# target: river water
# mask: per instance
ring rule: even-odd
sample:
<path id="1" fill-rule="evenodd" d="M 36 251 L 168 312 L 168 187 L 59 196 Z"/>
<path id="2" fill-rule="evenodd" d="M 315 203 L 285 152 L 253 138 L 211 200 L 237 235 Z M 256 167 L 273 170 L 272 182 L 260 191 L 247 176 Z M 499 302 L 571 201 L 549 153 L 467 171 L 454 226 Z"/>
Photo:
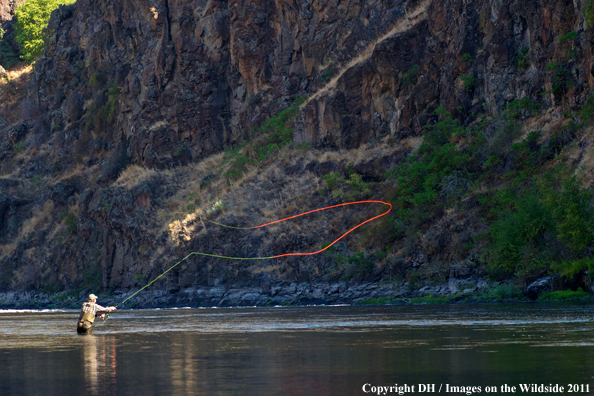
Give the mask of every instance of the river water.
<path id="1" fill-rule="evenodd" d="M 594 391 L 594 331 L 591 319 L 594 305 L 583 303 L 562 303 L 540 304 L 517 303 L 513 304 L 474 304 L 430 305 L 232 308 L 129 310 L 117 311 L 90 335 L 78 336 L 75 330 L 77 311 L 0 311 L 0 395 L 289 395 L 363 395 L 380 390 L 380 386 L 407 386 L 408 394 L 426 394 L 431 390 L 445 394 L 477 394 L 496 389 L 502 395 L 501 386 L 516 387 L 516 393 L 521 393 L 520 384 L 559 385 L 568 393 L 570 387 L 584 395 Z M 398 394 L 398 388 L 393 388 L 386 394 Z"/>

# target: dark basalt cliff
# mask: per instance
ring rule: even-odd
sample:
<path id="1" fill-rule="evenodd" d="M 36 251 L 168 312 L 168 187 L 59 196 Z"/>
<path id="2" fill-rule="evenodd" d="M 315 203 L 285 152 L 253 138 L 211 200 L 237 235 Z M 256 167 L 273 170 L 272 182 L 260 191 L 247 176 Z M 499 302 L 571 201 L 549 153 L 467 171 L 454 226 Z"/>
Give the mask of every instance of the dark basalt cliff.
<path id="1" fill-rule="evenodd" d="M 420 133 L 420 128 L 434 118 L 434 111 L 441 104 L 451 111 L 464 113 L 499 112 L 509 100 L 538 95 L 552 82 L 546 64 L 567 57 L 565 45 L 556 39 L 569 31 L 583 32 L 574 60 L 565 65 L 577 82 L 569 100 L 582 103 L 593 80 L 589 31 L 584 31 L 584 20 L 577 5 L 572 2 L 439 1 L 420 3 L 415 1 L 369 2 L 220 2 L 214 1 L 112 2 L 82 1 L 57 11 L 50 23 L 51 38 L 44 57 L 36 63 L 33 93 L 43 110 L 53 112 L 52 125 L 66 134 L 63 144 L 67 149 L 80 135 L 81 123 L 89 120 L 89 108 L 105 104 L 107 86 L 112 83 L 121 88 L 118 106 L 103 141 L 111 147 L 125 141 L 133 162 L 148 166 L 170 165 L 172 152 L 185 144 L 192 158 L 197 160 L 247 138 L 250 127 L 257 125 L 298 96 L 312 94 L 325 87 L 325 91 L 309 102 L 298 118 L 295 140 L 348 148 L 386 135 L 407 136 Z M 461 75 L 475 78 L 471 91 L 460 80 Z M 518 70 L 517 59 L 525 48 L 525 67 Z M 472 56 L 472 62 L 462 60 L 463 53 Z M 551 106 L 557 105 L 553 94 L 549 99 Z"/>
<path id="2" fill-rule="evenodd" d="M 374 194 L 387 195 L 393 181 L 382 180 L 385 172 L 404 160 L 418 146 L 423 127 L 437 122 L 436 108 L 442 106 L 463 123 L 502 113 L 509 102 L 529 97 L 540 100 L 543 113 L 530 124 L 546 130 L 560 124 L 560 107 L 572 109 L 586 102 L 594 84 L 592 38 L 582 12 L 588 1 L 461 0 L 317 1 L 79 0 L 52 13 L 45 53 L 36 63 L 20 106 L 0 105 L 0 246 L 1 303 L 18 304 L 18 297 L 32 302 L 38 292 L 85 291 L 91 288 L 123 293 L 146 283 L 191 251 L 219 252 L 229 256 L 250 257 L 289 251 L 312 250 L 367 212 L 359 208 L 344 219 L 329 217 L 297 229 L 239 235 L 204 224 L 196 214 L 218 216 L 220 222 L 243 226 L 337 201 L 318 192 L 325 174 L 356 172 L 375 187 Z M 446 213 L 412 246 L 397 245 L 378 265 L 365 271 L 349 272 L 327 255 L 256 265 L 193 257 L 156 287 L 151 304 L 262 304 L 273 302 L 356 302 L 360 299 L 402 295 L 411 290 L 411 274 L 422 268 L 445 264 L 436 292 L 454 293 L 486 286 L 477 251 L 459 247 L 486 228 L 478 215 L 471 210 Z M 250 130 L 305 96 L 294 119 L 292 141 L 295 146 L 309 142 L 309 150 L 292 152 L 268 162 L 239 181 L 220 174 L 227 160 L 220 152 L 250 142 Z M 372 230 L 337 249 L 350 257 L 374 251 Z M 584 137 L 572 152 L 574 164 L 586 163 L 591 142 Z M 577 33 L 570 42 L 557 39 L 570 31 Z M 593 169 L 586 166 L 584 180 L 590 182 Z M 560 75 L 572 83 L 558 89 Z M 226 209 L 216 212 L 214 203 L 224 201 Z M 559 67 L 557 75 L 546 68 L 553 62 Z M 0 21 L 7 6 L 0 2 Z"/>
<path id="3" fill-rule="evenodd" d="M 60 8 L 50 23 L 52 36 L 44 57 L 36 63 L 33 93 L 43 110 L 55 113 L 52 122 L 62 131 L 71 131 L 63 143 L 66 152 L 74 139 L 79 139 L 83 123 L 90 117 L 89 108 L 103 105 L 106 100 L 106 86 L 112 83 L 121 88 L 118 106 L 103 141 L 112 148 L 124 141 L 133 162 L 147 166 L 168 166 L 177 160 L 170 155 L 183 145 L 189 149 L 188 156 L 197 160 L 247 138 L 250 128 L 293 101 L 298 96 L 314 92 L 325 84 L 326 73 L 335 73 L 341 65 L 356 57 L 372 42 L 404 18 L 406 7 L 416 7 L 403 1 L 354 3 L 318 2 L 273 2 L 171 1 L 153 2 L 131 1 L 113 2 L 79 1 L 73 6 Z M 369 139 L 369 134 L 353 131 L 351 146 Z M 399 65 L 393 65 L 387 73 L 393 73 Z M 304 133 L 314 134 L 309 128 Z"/>

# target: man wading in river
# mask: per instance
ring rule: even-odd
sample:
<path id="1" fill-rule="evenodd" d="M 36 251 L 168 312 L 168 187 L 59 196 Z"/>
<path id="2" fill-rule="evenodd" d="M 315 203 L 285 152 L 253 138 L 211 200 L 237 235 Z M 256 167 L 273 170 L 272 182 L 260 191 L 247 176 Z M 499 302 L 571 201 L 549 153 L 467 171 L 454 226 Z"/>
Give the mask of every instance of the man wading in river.
<path id="1" fill-rule="evenodd" d="M 90 333 L 96 316 L 100 316 L 102 320 L 105 319 L 105 314 L 116 310 L 116 307 L 111 306 L 106 308 L 96 304 L 97 296 L 93 294 L 90 294 L 87 301 L 83 304 L 77 325 L 77 334 L 83 334 Z"/>

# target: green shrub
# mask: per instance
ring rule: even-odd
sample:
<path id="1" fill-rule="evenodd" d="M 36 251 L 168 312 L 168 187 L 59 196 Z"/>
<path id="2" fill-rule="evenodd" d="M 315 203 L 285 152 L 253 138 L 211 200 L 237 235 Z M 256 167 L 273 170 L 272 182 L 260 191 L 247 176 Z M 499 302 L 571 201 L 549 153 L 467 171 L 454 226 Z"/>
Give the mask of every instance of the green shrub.
<path id="1" fill-rule="evenodd" d="M 350 174 L 349 179 L 345 181 L 345 184 L 349 185 L 356 191 L 359 198 L 364 197 L 368 197 L 372 195 L 371 185 L 363 181 L 362 175 L 354 172 Z M 353 199 L 357 198 L 354 194 L 351 198 Z"/>
<path id="2" fill-rule="evenodd" d="M 359 302 L 362 305 L 383 305 L 392 303 L 397 300 L 396 299 L 392 297 L 380 297 L 378 298 L 364 299 Z"/>
<path id="3" fill-rule="evenodd" d="M 66 226 L 67 231 L 71 234 L 76 234 L 78 230 L 78 220 L 76 216 L 72 213 L 68 213 L 64 220 L 64 223 Z"/>
<path id="4" fill-rule="evenodd" d="M 352 171 L 352 167 L 349 171 L 349 178 L 345 180 L 340 172 L 332 172 L 323 176 L 322 177 L 328 189 L 320 189 L 319 194 L 321 195 L 326 191 L 332 194 L 333 198 L 338 201 L 352 201 L 357 199 L 371 196 L 372 193 L 370 184 L 363 181 L 363 176 Z"/>
<path id="5" fill-rule="evenodd" d="M 558 178 L 551 174 L 542 183 L 543 201 L 555 222 L 557 235 L 558 240 L 571 250 L 573 254 L 579 256 L 585 251 L 585 249 L 594 243 L 594 208 L 592 204 L 593 195 L 591 191 L 583 187 L 581 182 L 574 176 L 565 175 L 561 182 L 560 188 L 555 189 L 559 182 Z"/>
<path id="6" fill-rule="evenodd" d="M 71 4 L 75 0 L 27 0 L 17 8 L 15 12 L 16 22 L 16 42 L 21 46 L 20 55 L 21 58 L 28 63 L 32 63 L 40 56 L 43 51 L 46 37 L 44 31 L 50 19 L 51 12 L 63 4 Z"/>
<path id="7" fill-rule="evenodd" d="M 590 95 L 587 100 L 587 102 L 583 104 L 580 110 L 578 111 L 578 115 L 582 121 L 583 122 L 590 122 L 594 116 L 594 95 Z"/>
<path id="8" fill-rule="evenodd" d="M 594 258 L 587 257 L 582 259 L 566 261 L 561 261 L 552 265 L 552 269 L 555 271 L 561 271 L 565 277 L 571 278 L 583 271 L 594 271 Z"/>
<path id="9" fill-rule="evenodd" d="M 577 40 L 578 36 L 577 32 L 571 31 L 567 33 L 559 37 L 558 36 L 558 41 L 563 42 L 567 42 Z"/>
<path id="10" fill-rule="evenodd" d="M 515 59 L 516 63 L 519 68 L 524 68 L 528 65 L 527 64 L 526 58 L 529 51 L 529 48 L 525 47 L 523 47 L 518 55 L 516 55 L 514 59 Z"/>
<path id="11" fill-rule="evenodd" d="M 224 173 L 228 178 L 234 180 L 240 179 L 243 175 L 248 165 L 268 160 L 286 145 L 292 142 L 293 136 L 293 125 L 295 118 L 299 112 L 300 105 L 304 103 L 306 99 L 305 97 L 299 97 L 294 100 L 293 105 L 281 111 L 270 118 L 259 127 L 254 127 L 250 130 L 250 134 L 253 138 L 251 142 L 245 142 L 239 147 L 225 149 L 224 163 L 231 163 L 230 168 Z M 246 153 L 248 146 L 255 152 L 255 159 L 254 155 L 248 156 Z"/>
<path id="12" fill-rule="evenodd" d="M 331 255 L 335 253 L 337 249 L 336 245 L 333 245 L 329 247 L 330 243 L 326 242 L 321 244 L 321 249 L 326 249 L 325 252 L 327 254 Z"/>
<path id="13" fill-rule="evenodd" d="M 334 75 L 334 71 L 331 69 L 326 69 L 324 73 L 323 74 L 322 79 L 323 81 L 327 81 L 329 79 Z"/>
<path id="14" fill-rule="evenodd" d="M 242 152 L 237 148 L 227 148 L 224 152 L 223 164 L 230 162 L 230 167 L 225 173 L 228 179 L 235 180 L 240 179 L 243 175 L 246 169 L 247 165 L 255 163 L 255 159 L 249 158 Z M 206 184 L 210 183 L 209 179 Z"/>
<path id="15" fill-rule="evenodd" d="M 99 86 L 105 83 L 104 78 L 105 80 L 105 76 L 101 73 L 99 72 L 95 72 L 90 75 L 88 85 L 94 88 Z"/>
<path id="16" fill-rule="evenodd" d="M 531 274 L 543 273 L 551 269 L 577 271 L 591 267 L 584 260 L 594 245 L 594 212 L 592 194 L 572 174 L 570 170 L 560 166 L 551 168 L 543 166 L 557 150 L 570 142 L 576 134 L 572 128 L 561 130 L 549 140 L 543 141 L 539 131 L 531 131 L 525 140 L 518 140 L 522 131 L 514 119 L 521 110 L 534 114 L 539 108 L 539 104 L 528 97 L 507 105 L 507 118 L 470 127 L 464 127 L 443 108 L 438 109 L 439 122 L 424 129 L 424 138 L 418 149 L 403 162 L 384 174 L 387 178 L 396 180 L 389 199 L 394 208 L 389 218 L 393 225 L 393 233 L 390 238 L 407 238 L 406 245 L 416 244 L 419 236 L 426 231 L 429 223 L 442 215 L 447 208 L 463 207 L 467 197 L 476 203 L 477 214 L 490 229 L 480 239 L 480 248 L 491 277 L 502 279 L 517 276 L 525 279 Z M 472 188 L 480 185 L 480 193 Z"/>
<path id="17" fill-rule="evenodd" d="M 191 151 L 191 149 L 184 144 L 181 144 L 176 150 L 174 154 L 172 155 L 175 157 L 182 157 L 190 153 Z"/>
<path id="18" fill-rule="evenodd" d="M 499 300 L 512 299 L 518 299 L 523 297 L 523 292 L 515 286 L 511 284 L 500 284 L 488 291 L 485 297 L 488 299 L 495 299 Z"/>
<path id="19" fill-rule="evenodd" d="M 39 288 L 39 291 L 48 294 L 55 294 L 60 292 L 64 290 L 64 286 L 60 284 L 56 283 L 50 283 L 52 282 L 41 285 Z"/>
<path id="20" fill-rule="evenodd" d="M 347 280 L 353 276 L 357 274 L 365 274 L 370 272 L 373 268 L 374 262 L 366 258 L 364 251 L 354 252 L 351 256 L 347 257 L 345 254 L 339 253 L 334 256 L 339 265 L 345 269 L 344 275 L 341 278 L 341 280 Z"/>
<path id="21" fill-rule="evenodd" d="M 338 179 L 342 177 L 341 173 L 336 172 L 332 172 L 323 176 L 322 177 L 322 178 L 326 184 L 329 191 L 330 191 L 334 190 L 337 184 Z"/>
<path id="22" fill-rule="evenodd" d="M 418 150 L 404 162 L 386 173 L 386 177 L 397 180 L 397 186 L 394 192 L 394 214 L 393 219 L 396 229 L 401 230 L 406 229 L 410 232 L 415 232 L 422 224 L 427 222 L 445 203 L 440 197 L 440 193 L 448 176 L 458 176 L 472 180 L 466 169 L 472 157 L 472 153 L 457 148 L 450 140 L 453 136 L 461 136 L 467 133 L 466 129 L 459 124 L 444 108 L 438 108 L 437 113 L 443 117 L 442 121 L 425 129 L 425 136 Z"/>
<path id="23" fill-rule="evenodd" d="M 386 258 L 387 256 L 387 252 L 381 251 L 378 252 L 374 254 L 374 258 L 378 261 L 380 261 Z"/>
<path id="24" fill-rule="evenodd" d="M 568 290 L 545 293 L 538 297 L 538 301 L 545 301 L 564 300 L 568 300 L 587 299 L 591 296 L 581 288 L 576 291 Z"/>
<path id="25" fill-rule="evenodd" d="M 348 262 L 349 264 L 353 264 L 361 268 L 367 269 L 368 270 L 372 268 L 373 266 L 373 261 L 366 259 L 365 256 L 364 252 L 360 251 L 362 252 L 357 252 L 352 255 L 352 256 L 348 258 Z"/>
<path id="26" fill-rule="evenodd" d="M 17 153 L 18 152 L 23 152 L 25 148 L 25 142 L 23 141 L 19 141 L 13 146 Z"/>
<path id="27" fill-rule="evenodd" d="M 108 87 L 106 94 L 107 96 L 107 100 L 105 104 L 98 107 L 94 104 L 90 105 L 87 111 L 86 130 L 88 130 L 92 127 L 96 133 L 100 134 L 110 125 L 112 125 L 116 118 L 117 114 L 117 105 L 119 101 L 121 90 L 113 81 Z"/>
<path id="28" fill-rule="evenodd" d="M 417 83 L 417 76 L 416 78 L 419 68 L 419 66 L 415 64 L 409 70 L 404 73 L 402 77 L 404 86 L 408 86 Z"/>
<path id="29" fill-rule="evenodd" d="M 574 83 L 572 74 L 561 66 L 560 66 L 552 62 L 547 65 L 547 71 L 554 73 L 551 79 L 552 83 L 551 92 L 556 95 L 560 95 L 566 93 L 568 89 L 574 86 Z"/>
<path id="30" fill-rule="evenodd" d="M 474 60 L 471 54 L 469 53 L 464 53 L 462 56 L 462 61 L 466 63 Z"/>
<path id="31" fill-rule="evenodd" d="M 466 90 L 468 92 L 472 92 L 474 85 L 475 80 L 474 76 L 470 75 L 465 75 L 460 77 L 460 78 L 463 82 Z"/>
<path id="32" fill-rule="evenodd" d="M 587 4 L 586 5 L 581 11 L 584 16 L 585 21 L 588 28 L 590 28 L 594 26 L 594 0 L 588 0 Z"/>
<path id="33" fill-rule="evenodd" d="M 77 225 L 78 221 L 77 216 L 72 213 L 66 210 L 63 210 L 58 213 L 58 219 L 62 222 L 63 222 L 66 227 L 67 232 L 71 234 L 76 234 L 78 227 Z"/>
<path id="34" fill-rule="evenodd" d="M 548 171 L 543 175 L 525 179 L 520 183 L 522 187 L 517 189 L 509 188 L 495 197 L 493 207 L 500 212 L 489 230 L 490 239 L 486 250 L 487 260 L 489 267 L 511 275 L 524 276 L 534 272 L 547 270 L 551 268 L 565 272 L 569 275 L 573 275 L 582 270 L 588 268 L 592 263 L 586 260 L 587 249 L 594 244 L 594 208 L 592 204 L 592 193 L 582 186 L 581 182 L 561 166 Z"/>
<path id="35" fill-rule="evenodd" d="M 569 60 L 574 59 L 575 55 L 575 50 L 573 45 L 574 41 L 578 39 L 578 35 L 575 31 L 571 31 L 559 37 L 558 36 L 558 41 L 562 43 L 564 43 L 565 50 L 567 51 L 567 59 Z"/>
<path id="36" fill-rule="evenodd" d="M 531 117 L 537 114 L 540 109 L 541 105 L 530 97 L 527 96 L 520 100 L 515 100 L 507 104 L 505 108 L 506 112 L 505 111 L 506 116 L 512 118 L 516 118 L 521 115 L 521 111 L 525 111 Z"/>
<path id="37" fill-rule="evenodd" d="M 489 232 L 491 236 L 491 243 L 489 247 L 489 263 L 491 267 L 495 267 L 511 274 L 524 275 L 546 266 L 550 260 L 547 256 L 547 250 L 543 249 L 546 243 L 545 232 L 554 230 L 554 221 L 537 194 L 533 192 L 523 196 L 515 196 L 515 207 L 501 214 L 499 219 L 493 223 Z"/>
<path id="38" fill-rule="evenodd" d="M 114 81 L 109 86 L 107 92 L 108 100 L 106 105 L 107 107 L 107 122 L 112 124 L 115 119 L 116 113 L 116 106 L 119 101 L 121 90 Z"/>
<path id="39" fill-rule="evenodd" d="M 8 69 L 16 63 L 17 63 L 19 59 L 17 54 L 13 50 L 11 42 L 12 38 L 7 36 L 5 38 L 5 31 L 0 28 L 0 65 Z M 6 75 L 2 77 L 7 78 Z"/>

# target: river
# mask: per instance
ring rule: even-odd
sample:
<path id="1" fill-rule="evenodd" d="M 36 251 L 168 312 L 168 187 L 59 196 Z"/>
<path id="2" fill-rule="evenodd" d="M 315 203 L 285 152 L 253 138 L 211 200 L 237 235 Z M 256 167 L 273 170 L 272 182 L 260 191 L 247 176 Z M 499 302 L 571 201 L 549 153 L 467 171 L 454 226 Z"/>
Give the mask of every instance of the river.
<path id="1" fill-rule="evenodd" d="M 90 335 L 78 336 L 75 330 L 77 311 L 0 311 L 0 395 L 331 395 L 358 395 L 373 394 L 387 388 L 387 394 L 425 394 L 432 390 L 444 394 L 477 394 L 495 390 L 494 394 L 521 393 L 522 385 L 564 387 L 563 394 L 575 389 L 579 395 L 594 392 L 594 331 L 591 319 L 594 305 L 587 303 L 490 304 L 283 307 L 127 310 L 117 311 Z"/>

